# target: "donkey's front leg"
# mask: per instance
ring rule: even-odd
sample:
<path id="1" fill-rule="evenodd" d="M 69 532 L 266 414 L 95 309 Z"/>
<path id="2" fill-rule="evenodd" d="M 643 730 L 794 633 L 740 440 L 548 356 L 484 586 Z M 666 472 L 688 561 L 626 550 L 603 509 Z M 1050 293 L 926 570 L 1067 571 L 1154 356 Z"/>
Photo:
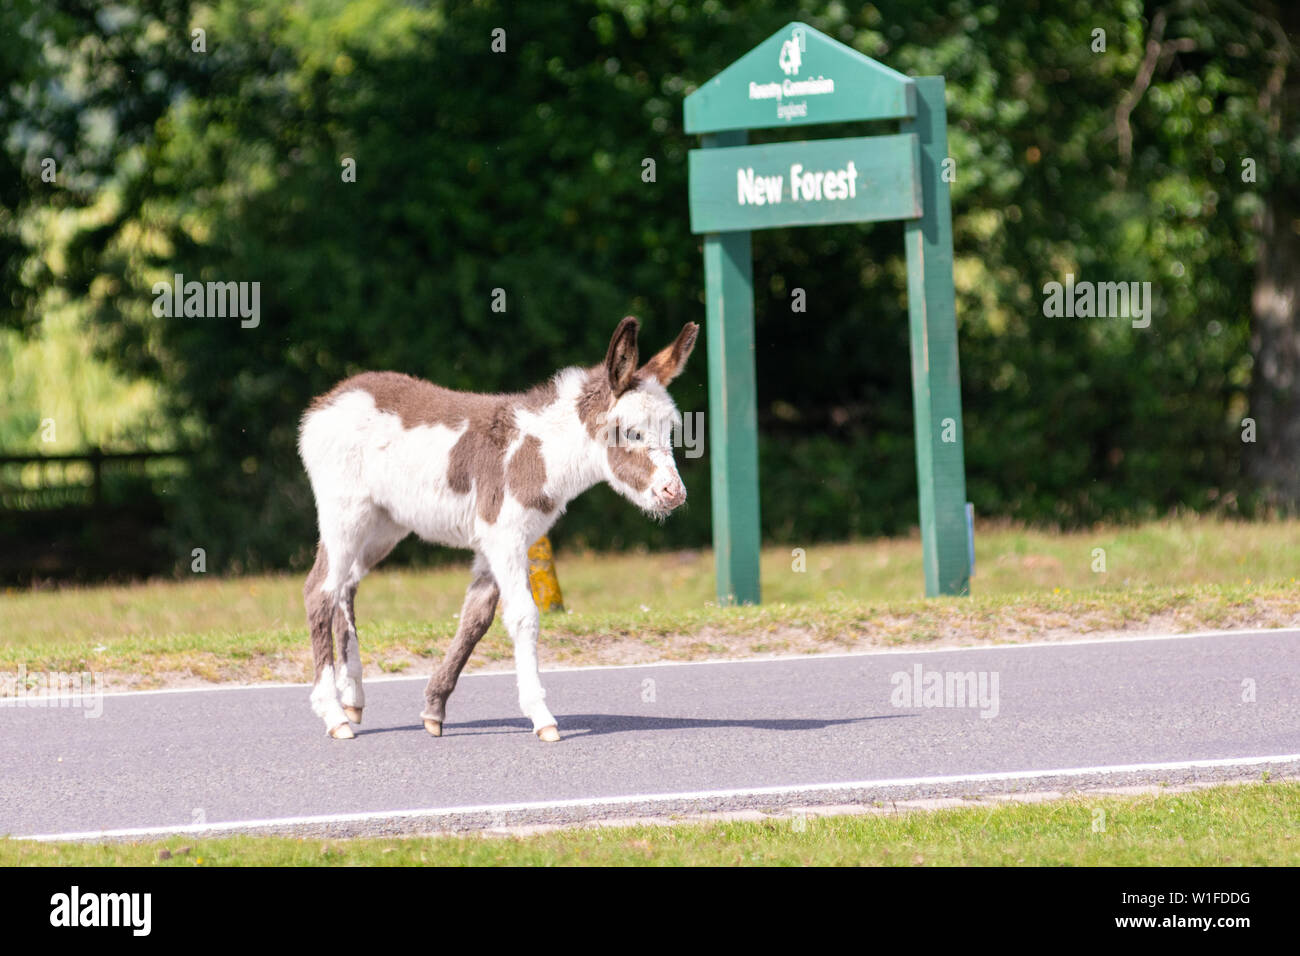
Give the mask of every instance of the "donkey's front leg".
<path id="1" fill-rule="evenodd" d="M 499 587 L 502 618 L 513 641 L 519 702 L 522 711 L 533 723 L 535 733 L 545 742 L 554 742 L 560 739 L 555 719 L 545 704 L 545 692 L 541 685 L 538 667 L 537 642 L 540 626 L 540 616 L 528 584 L 526 546 L 497 559 L 488 556 Z"/>
<path id="2" fill-rule="evenodd" d="M 426 730 L 434 736 L 441 736 L 447 699 L 455 687 L 460 674 L 477 644 L 489 628 L 495 614 L 499 595 L 498 587 L 482 555 L 476 557 L 473 567 L 473 579 L 467 590 L 460 614 L 457 631 L 441 665 L 432 675 L 425 689 L 425 707 L 421 714 Z"/>

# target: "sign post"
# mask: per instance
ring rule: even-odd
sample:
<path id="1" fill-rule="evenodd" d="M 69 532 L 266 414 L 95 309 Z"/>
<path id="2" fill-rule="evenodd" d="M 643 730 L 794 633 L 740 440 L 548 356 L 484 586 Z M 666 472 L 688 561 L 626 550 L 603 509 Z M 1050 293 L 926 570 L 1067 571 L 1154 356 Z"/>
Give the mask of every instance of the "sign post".
<path id="1" fill-rule="evenodd" d="M 943 77 L 908 78 L 797 21 L 780 30 L 685 99 L 685 131 L 702 135 L 701 148 L 689 154 L 690 229 L 704 237 L 714 540 L 719 603 L 759 603 L 759 501 L 751 232 L 755 229 L 875 221 L 904 221 L 920 520 L 927 596 L 968 594 L 970 573 L 949 193 L 942 171 L 948 153 Z M 900 120 L 899 134 L 747 146 L 749 129 L 864 120 Z"/>

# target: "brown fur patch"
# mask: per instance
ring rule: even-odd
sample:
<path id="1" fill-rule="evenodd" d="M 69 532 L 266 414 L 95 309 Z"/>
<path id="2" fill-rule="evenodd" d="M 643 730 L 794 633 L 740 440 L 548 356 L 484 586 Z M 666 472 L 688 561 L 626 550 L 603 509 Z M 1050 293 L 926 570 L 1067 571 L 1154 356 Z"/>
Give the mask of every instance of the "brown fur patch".
<path id="1" fill-rule="evenodd" d="M 607 449 L 608 460 L 616 477 L 640 493 L 649 488 L 653 474 L 654 466 L 649 454 L 645 449 L 619 446 L 612 446 Z"/>
<path id="2" fill-rule="evenodd" d="M 324 667 L 332 667 L 334 662 L 334 651 L 331 627 L 335 608 L 321 588 L 328 574 L 329 563 L 327 553 L 322 543 L 318 542 L 315 561 L 304 585 L 304 598 L 312 643 L 314 668 L 317 681 Z"/>
<path id="3" fill-rule="evenodd" d="M 462 494 L 476 493 L 476 511 L 479 517 L 488 523 L 493 523 L 499 514 L 504 494 L 504 446 L 498 446 L 489 433 L 477 431 L 471 426 L 451 449 L 448 466 L 448 482 L 453 491 Z"/>
<path id="4" fill-rule="evenodd" d="M 349 620 L 355 628 L 354 603 L 357 588 L 353 586 L 345 591 L 335 608 L 333 619 L 333 634 L 338 637 L 336 652 L 343 665 L 347 665 L 348 657 Z"/>
<path id="5" fill-rule="evenodd" d="M 579 393 L 576 403 L 577 414 L 592 438 L 601 438 L 607 414 L 613 407 L 614 397 L 606 376 L 604 366 L 597 366 L 587 370 L 587 378 Z"/>
<path id="6" fill-rule="evenodd" d="M 368 372 L 351 377 L 311 403 L 308 413 L 326 408 L 342 395 L 356 390 L 370 393 L 378 410 L 397 415 L 406 429 L 437 424 L 456 429 L 467 424 L 466 430 L 450 452 L 447 479 L 452 490 L 461 494 L 476 493 L 476 514 L 489 524 L 498 517 L 505 493 L 505 452 L 516 436 L 515 411 L 520 410 L 536 411 L 555 401 L 556 389 L 552 380 L 521 394 L 485 394 L 454 391 L 405 374 L 390 372 Z"/>
<path id="7" fill-rule="evenodd" d="M 555 506 L 553 501 L 543 493 L 547 475 L 544 461 L 541 451 L 541 442 L 536 436 L 528 435 L 511 458 L 507 470 L 507 485 L 509 490 L 525 507 L 544 512 L 551 512 Z"/>

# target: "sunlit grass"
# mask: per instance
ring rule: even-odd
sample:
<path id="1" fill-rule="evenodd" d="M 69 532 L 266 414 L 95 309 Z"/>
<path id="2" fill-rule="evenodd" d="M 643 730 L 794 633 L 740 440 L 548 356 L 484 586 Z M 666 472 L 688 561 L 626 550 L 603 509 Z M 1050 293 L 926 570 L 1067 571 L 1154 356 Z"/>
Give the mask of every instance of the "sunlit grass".
<path id="1" fill-rule="evenodd" d="M 140 843 L 56 844 L 0 840 L 0 866 L 29 865 L 135 866 L 382 865 L 509 865 L 514 866 L 619 865 L 725 866 L 736 865 L 861 865 L 1204 866 L 1249 865 L 1294 866 L 1300 863 L 1300 781 L 1213 787 L 1185 792 L 1066 799 L 1034 803 L 1001 803 L 952 809 L 824 817 L 790 815 L 757 821 L 567 829 L 527 836 L 452 836 L 334 840 L 244 836 L 216 839 L 181 837 Z"/>
<path id="2" fill-rule="evenodd" d="M 1001 527 L 981 528 L 977 534 L 977 570 L 971 598 L 923 599 L 920 541 L 912 538 L 805 547 L 804 572 L 797 571 L 790 548 L 768 548 L 762 556 L 762 606 L 720 609 L 715 602 L 711 553 L 703 551 L 613 555 L 561 553 L 556 558 L 568 613 L 544 616 L 543 665 L 597 663 L 809 652 L 937 642 L 1017 641 L 1046 636 L 1159 626 L 1170 630 L 1293 624 L 1300 620 L 1300 521 L 1250 524 L 1193 519 L 1064 534 Z M 31 592 L 0 594 L 0 667 L 65 670 L 86 668 L 150 680 L 186 675 L 208 680 L 306 679 L 308 662 L 300 575 L 268 575 Z M 390 674 L 440 654 L 454 632 L 468 568 L 378 571 L 364 581 L 356 602 L 366 663 Z M 510 661 L 510 642 L 498 620 L 480 646 L 471 666 L 504 666 Z"/>

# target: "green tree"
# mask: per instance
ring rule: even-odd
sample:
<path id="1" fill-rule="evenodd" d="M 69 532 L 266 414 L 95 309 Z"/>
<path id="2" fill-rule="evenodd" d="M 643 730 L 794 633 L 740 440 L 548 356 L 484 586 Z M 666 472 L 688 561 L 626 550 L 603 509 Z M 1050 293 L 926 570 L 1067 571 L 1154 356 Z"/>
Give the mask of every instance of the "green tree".
<path id="1" fill-rule="evenodd" d="M 310 397 L 359 368 L 397 368 L 456 387 L 490 390 L 526 387 L 562 364 L 596 361 L 618 317 L 640 313 L 651 341 L 702 315 L 699 240 L 687 232 L 682 96 L 789 21 L 797 18 L 904 72 L 947 77 L 969 490 L 979 512 L 1062 524 L 1204 507 L 1236 508 L 1244 491 L 1240 418 L 1255 411 L 1265 435 L 1255 481 L 1291 496 L 1277 478 L 1296 463 L 1294 361 L 1294 229 L 1297 168 L 1290 14 L 1226 2 L 902 2 L 850 6 L 752 0 L 736 5 L 587 0 L 569 4 L 223 1 L 205 7 L 131 0 L 109 17 L 67 1 L 19 9 L 14 22 L 38 24 L 40 57 L 16 61 L 38 105 L 31 114 L 86 184 L 50 200 L 109 210 L 73 242 L 62 285 L 98 313 L 121 368 L 165 385 L 172 420 L 204 448 L 171 523 L 176 554 L 202 541 L 214 566 L 249 567 L 304 559 L 312 540 L 310 499 L 294 449 L 297 418 Z M 754 240 L 765 534 L 784 541 L 897 531 L 916 522 L 901 234 L 895 225 L 760 232 Z M 684 462 L 694 507 L 665 526 L 649 525 L 604 491 L 574 503 L 560 533 L 595 544 L 686 544 L 707 541 L 707 458 Z M 261 282 L 261 324 L 154 317 L 151 286 L 178 272 L 188 279 Z M 1071 274 L 1083 280 L 1152 282 L 1155 306 L 1147 329 L 1120 319 L 1061 319 L 1043 314 L 1043 286 Z M 703 361 L 674 388 L 684 411 L 704 410 Z M 753 141 L 858 132 L 854 129 L 756 132 Z M 1259 183 L 1241 182 L 1241 159 L 1260 157 Z M 808 312 L 790 312 L 791 289 L 805 289 Z M 207 53 L 191 50 L 190 29 L 206 29 Z M 493 289 L 506 291 L 507 312 L 492 312 Z M 655 182 L 642 180 L 644 159 L 656 160 Z M 505 30 L 505 52 L 492 52 L 496 29 Z"/>

